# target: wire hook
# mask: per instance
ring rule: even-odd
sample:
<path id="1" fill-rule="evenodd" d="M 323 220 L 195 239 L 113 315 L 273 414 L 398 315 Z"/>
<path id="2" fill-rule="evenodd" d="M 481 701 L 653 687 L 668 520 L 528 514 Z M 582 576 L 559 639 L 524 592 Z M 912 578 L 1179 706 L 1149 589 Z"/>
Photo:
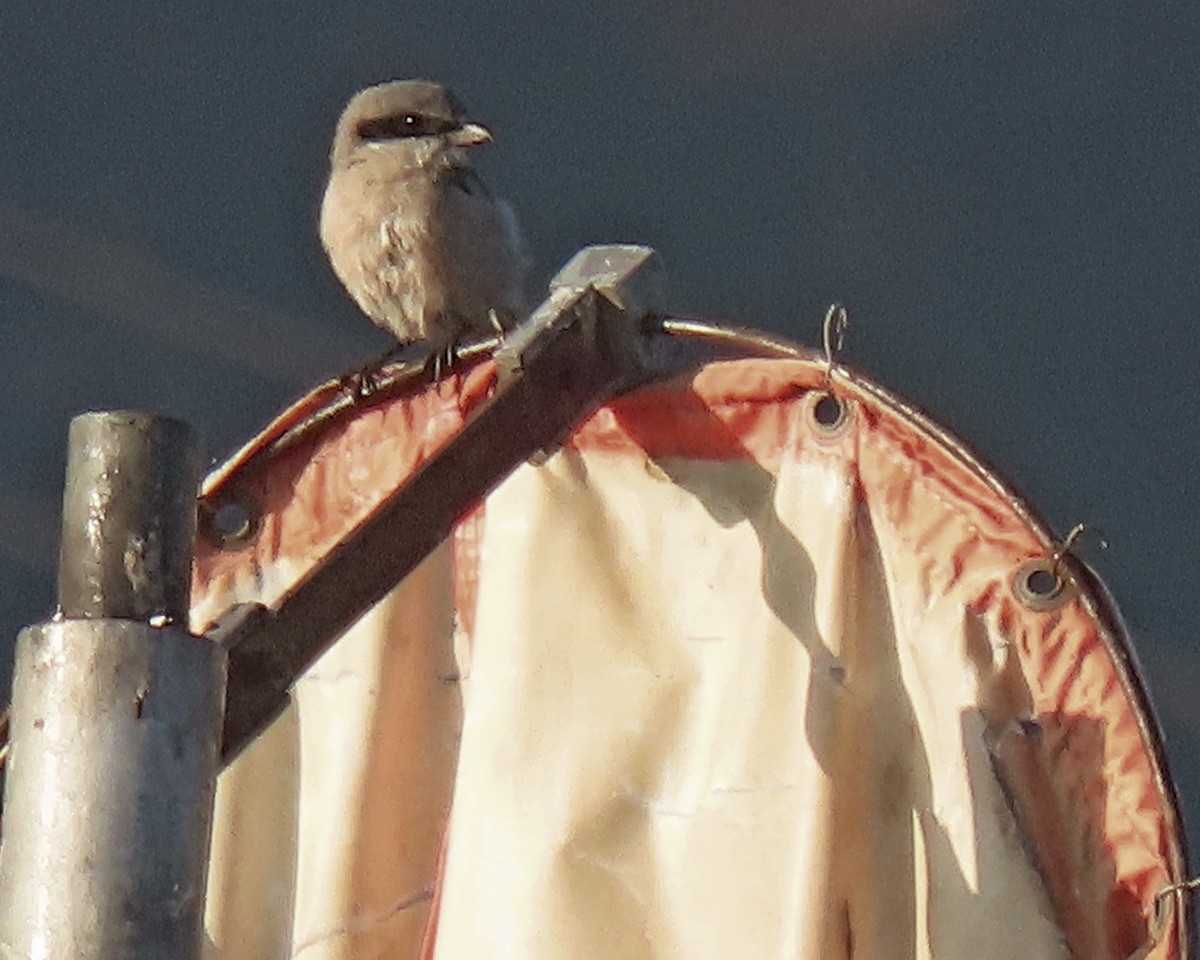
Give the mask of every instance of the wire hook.
<path id="1" fill-rule="evenodd" d="M 843 348 L 845 336 L 849 323 L 848 312 L 844 305 L 834 302 L 828 307 L 823 323 L 822 333 L 825 363 L 826 367 L 825 378 L 827 383 L 831 380 L 837 356 Z"/>
<path id="2" fill-rule="evenodd" d="M 1167 885 L 1158 892 L 1155 897 L 1156 903 L 1173 894 L 1188 892 L 1192 892 L 1200 888 L 1200 877 L 1194 877 L 1181 881 Z"/>
<path id="3" fill-rule="evenodd" d="M 1152 912 L 1148 922 L 1147 939 L 1143 947 L 1131 954 L 1131 959 L 1149 956 L 1150 951 L 1154 945 L 1160 943 L 1165 932 L 1168 918 L 1167 905 L 1172 896 L 1193 892 L 1200 888 L 1200 877 L 1194 877 L 1163 886 L 1154 896 L 1152 903 Z"/>
<path id="4" fill-rule="evenodd" d="M 1075 546 L 1085 532 L 1090 529 L 1086 523 L 1078 522 L 1071 529 L 1067 535 L 1057 546 L 1051 556 L 1052 569 L 1056 577 L 1062 578 L 1062 568 L 1067 555 L 1074 555 Z M 1102 535 L 1097 532 L 1097 541 L 1101 550 L 1106 549 L 1110 546 L 1108 540 Z"/>
<path id="5" fill-rule="evenodd" d="M 1174 895 L 1181 895 L 1187 893 L 1193 893 L 1200 888 L 1200 877 L 1194 877 L 1166 885 L 1155 895 L 1153 903 L 1156 925 L 1165 926 L 1166 915 L 1165 910 L 1168 899 Z"/>

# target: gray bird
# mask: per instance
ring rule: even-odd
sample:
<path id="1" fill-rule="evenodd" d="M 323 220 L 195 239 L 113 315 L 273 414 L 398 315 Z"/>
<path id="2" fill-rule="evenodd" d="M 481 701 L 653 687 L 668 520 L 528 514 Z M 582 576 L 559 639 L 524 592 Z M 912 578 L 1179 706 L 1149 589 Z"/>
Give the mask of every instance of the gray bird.
<path id="1" fill-rule="evenodd" d="M 331 171 L 321 208 L 320 237 L 336 275 L 366 315 L 404 344 L 419 340 L 450 350 L 461 337 L 510 326 L 523 315 L 527 258 L 511 206 L 492 196 L 467 160 L 466 149 L 492 140 L 487 128 L 466 118 L 462 105 L 450 90 L 433 82 L 415 80 L 385 83 L 365 89 L 351 99 L 338 122 L 331 154 Z"/>

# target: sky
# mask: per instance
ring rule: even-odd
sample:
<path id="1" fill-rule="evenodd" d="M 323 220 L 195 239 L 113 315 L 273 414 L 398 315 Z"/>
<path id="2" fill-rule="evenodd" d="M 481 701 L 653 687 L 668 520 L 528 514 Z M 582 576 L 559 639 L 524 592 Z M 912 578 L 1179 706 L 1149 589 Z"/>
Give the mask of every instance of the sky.
<path id="1" fill-rule="evenodd" d="M 1084 520 L 1109 541 L 1080 548 L 1122 605 L 1158 707 L 1193 834 L 1200 834 L 1200 674 L 1195 625 L 1200 619 L 1200 407 L 1193 387 L 1200 348 L 1195 318 L 1200 282 L 1200 4 L 1187 2 L 914 0 L 613 1 L 606 5 L 362 0 L 187 4 L 6 0 L 0 19 L 0 365 L 0 443 L 0 637 L 51 611 L 66 422 L 81 410 L 136 406 L 181 416 L 199 427 L 213 459 L 226 454 L 317 380 L 349 370 L 387 345 L 337 287 L 315 236 L 332 123 L 354 89 L 389 78 L 426 77 L 450 83 L 497 138 L 476 156 L 486 180 L 517 207 L 542 282 L 580 246 L 598 242 L 646 242 L 664 257 L 672 303 L 680 312 L 781 333 L 816 346 L 825 305 L 838 299 L 851 311 L 844 361 L 924 408 L 996 466 L 1060 533 Z"/>

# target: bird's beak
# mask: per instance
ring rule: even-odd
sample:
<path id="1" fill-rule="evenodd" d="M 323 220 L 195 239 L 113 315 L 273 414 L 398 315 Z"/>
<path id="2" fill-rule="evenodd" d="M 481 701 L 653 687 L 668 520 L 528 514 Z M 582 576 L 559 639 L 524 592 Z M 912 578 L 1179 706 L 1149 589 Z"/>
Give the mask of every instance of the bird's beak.
<path id="1" fill-rule="evenodd" d="M 466 147 L 484 144 L 492 141 L 493 137 L 490 131 L 481 124 L 470 122 L 465 122 L 456 129 L 451 131 L 447 135 L 447 140 L 451 145 L 459 147 Z"/>

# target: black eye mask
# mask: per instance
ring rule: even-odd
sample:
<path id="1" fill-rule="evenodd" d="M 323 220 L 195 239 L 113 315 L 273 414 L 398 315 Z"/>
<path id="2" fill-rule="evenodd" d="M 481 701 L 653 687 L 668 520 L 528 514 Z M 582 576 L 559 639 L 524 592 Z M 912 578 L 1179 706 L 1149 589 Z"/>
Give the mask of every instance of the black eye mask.
<path id="1" fill-rule="evenodd" d="M 457 124 L 446 118 L 411 112 L 407 112 L 365 120 L 359 123 L 356 129 L 357 136 L 365 141 L 374 141 L 409 138 L 445 134 L 456 128 Z"/>

